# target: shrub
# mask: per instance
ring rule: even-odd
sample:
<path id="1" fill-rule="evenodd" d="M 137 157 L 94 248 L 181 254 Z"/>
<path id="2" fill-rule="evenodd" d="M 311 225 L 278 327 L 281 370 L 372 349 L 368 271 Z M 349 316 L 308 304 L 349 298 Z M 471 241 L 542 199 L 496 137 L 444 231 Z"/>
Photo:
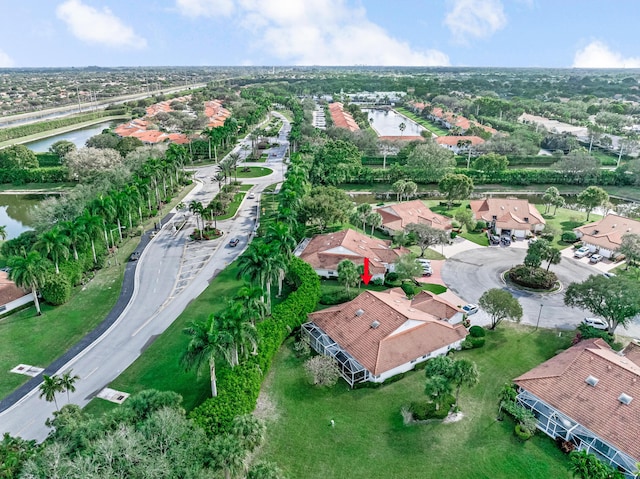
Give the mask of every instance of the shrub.
<path id="1" fill-rule="evenodd" d="M 376 286 L 383 286 L 384 284 L 384 280 L 381 278 L 377 278 L 371 281 L 372 286 L 373 285 Z"/>
<path id="2" fill-rule="evenodd" d="M 304 362 L 304 368 L 310 384 L 323 387 L 330 387 L 335 385 L 340 377 L 340 372 L 336 360 L 328 356 L 322 355 L 317 355 Z"/>
<path id="3" fill-rule="evenodd" d="M 54 273 L 47 276 L 41 290 L 42 298 L 48 303 L 55 306 L 61 305 L 70 300 L 72 289 L 71 284 L 67 275 L 61 272 L 59 275 Z"/>
<path id="4" fill-rule="evenodd" d="M 409 410 L 412 414 L 414 420 L 443 419 L 447 416 L 452 407 L 455 402 L 455 398 L 451 395 L 446 395 L 443 399 L 440 408 L 436 411 L 436 404 L 431 401 L 417 401 L 410 403 Z"/>
<path id="5" fill-rule="evenodd" d="M 578 239 L 575 233 L 571 231 L 566 231 L 568 232 L 563 232 L 561 236 L 561 240 L 566 243 L 575 243 Z"/>
<path id="6" fill-rule="evenodd" d="M 385 277 L 385 281 L 388 282 L 393 282 L 398 280 L 399 278 L 397 273 L 393 272 L 388 272 Z"/>
<path id="7" fill-rule="evenodd" d="M 476 338 L 481 338 L 485 336 L 486 336 L 486 331 L 483 327 L 475 325 L 469 329 L 470 336 Z"/>
<path id="8" fill-rule="evenodd" d="M 557 281 L 557 276 L 553 272 L 540 268 L 534 268 L 523 265 L 519 265 L 509 270 L 508 275 L 510 280 L 519 285 L 527 288 L 536 289 L 542 289 L 547 290 L 553 288 Z"/>
<path id="9" fill-rule="evenodd" d="M 623 346 L 615 341 L 615 336 L 609 334 L 608 331 L 602 330 L 597 329 L 582 322 L 578 327 L 578 331 L 572 343 L 575 344 L 584 339 L 596 338 L 600 338 L 607 342 L 612 348 L 618 351 L 622 349 Z"/>
<path id="10" fill-rule="evenodd" d="M 474 337 L 470 335 L 461 343 L 462 350 L 463 349 L 467 350 L 469 349 L 473 349 L 483 347 L 485 343 L 485 338 L 483 337 Z"/>
<path id="11" fill-rule="evenodd" d="M 521 424 L 516 424 L 515 429 L 515 434 L 520 440 L 525 441 L 531 438 L 532 434 L 523 428 Z"/>
<path id="12" fill-rule="evenodd" d="M 348 291 L 344 290 L 334 292 L 322 294 L 319 299 L 319 303 L 323 305 L 334 305 L 344 303 L 352 300 L 359 295 L 359 290 L 352 290 Z"/>
<path id="13" fill-rule="evenodd" d="M 481 220 L 479 221 L 477 221 L 475 228 L 478 232 L 487 228 L 487 224 L 485 221 Z"/>
<path id="14" fill-rule="evenodd" d="M 401 287 L 404 292 L 408 298 L 412 298 L 420 289 L 418 288 L 414 285 L 410 283 L 402 283 Z"/>
<path id="15" fill-rule="evenodd" d="M 67 278 L 72 287 L 81 284 L 84 271 L 83 269 L 84 263 L 79 261 L 71 260 L 60 264 L 59 266 L 60 274 L 64 274 Z"/>

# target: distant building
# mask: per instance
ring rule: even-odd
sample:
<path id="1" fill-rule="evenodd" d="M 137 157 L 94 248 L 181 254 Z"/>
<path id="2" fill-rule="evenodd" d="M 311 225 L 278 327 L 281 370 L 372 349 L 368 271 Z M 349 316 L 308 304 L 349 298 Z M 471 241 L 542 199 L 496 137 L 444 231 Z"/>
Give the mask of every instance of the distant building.
<path id="1" fill-rule="evenodd" d="M 416 364 L 446 353 L 453 349 L 459 349 L 468 332 L 461 323 L 463 314 L 460 309 L 430 292 L 424 291 L 409 300 L 400 287 L 382 292 L 365 291 L 352 301 L 309 314 L 309 323 L 302 324 L 302 332 L 309 338 L 311 347 L 319 353 L 336 358 L 343 378 L 352 386 L 356 383 L 365 381 L 382 382 L 391 377 L 414 368 Z"/>
<path id="2" fill-rule="evenodd" d="M 471 148 L 479 145 L 485 143 L 485 140 L 477 136 L 440 136 L 435 139 L 435 142 L 439 145 L 451 150 L 454 154 L 458 154 Z"/>
<path id="3" fill-rule="evenodd" d="M 476 221 L 482 220 L 486 222 L 489 228 L 495 230 L 496 234 L 514 235 L 518 238 L 525 238 L 533 233 L 538 233 L 542 231 L 546 222 L 534 205 L 530 204 L 527 200 L 512 198 L 488 198 L 486 199 L 470 201 L 470 206 Z"/>
<path id="4" fill-rule="evenodd" d="M 434 228 L 446 231 L 452 229 L 452 224 L 451 219 L 442 215 L 432 212 L 421 200 L 413 200 L 382 207 L 375 210 L 382 216 L 383 221 L 380 229 L 391 235 L 397 232 L 403 231 L 406 226 L 411 223 L 426 224 Z"/>
<path id="5" fill-rule="evenodd" d="M 358 125 L 349 112 L 345 111 L 342 103 L 338 102 L 335 102 L 328 105 L 332 120 L 335 127 L 346 129 L 350 131 L 356 131 L 360 129 Z"/>
<path id="6" fill-rule="evenodd" d="M 622 243 L 622 238 L 626 233 L 635 234 L 640 234 L 640 221 L 635 220 L 614 214 L 609 214 L 600 220 L 574 229 L 575 234 L 584 245 L 589 247 L 591 252 L 596 252 L 607 258 L 615 257 Z"/>

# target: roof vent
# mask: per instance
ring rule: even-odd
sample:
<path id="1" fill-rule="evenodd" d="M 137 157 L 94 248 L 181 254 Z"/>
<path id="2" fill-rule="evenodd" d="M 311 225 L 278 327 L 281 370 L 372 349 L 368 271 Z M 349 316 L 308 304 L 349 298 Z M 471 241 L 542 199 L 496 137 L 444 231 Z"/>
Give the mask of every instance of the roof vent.
<path id="1" fill-rule="evenodd" d="M 355 311 L 355 315 L 358 316 L 358 317 L 363 315 L 364 314 L 364 310 L 363 309 L 359 309 Z"/>
<path id="2" fill-rule="evenodd" d="M 633 399 L 632 397 L 624 393 L 622 393 L 619 397 L 618 399 L 622 404 L 629 405 Z"/>
<path id="3" fill-rule="evenodd" d="M 377 329 L 380 325 L 380 322 L 376 320 L 375 320 L 371 323 L 370 327 L 373 329 Z"/>
<path id="4" fill-rule="evenodd" d="M 599 381 L 599 379 L 591 375 L 590 375 L 586 378 L 585 382 L 590 385 L 595 387 Z"/>
<path id="5" fill-rule="evenodd" d="M 514 211 L 517 211 L 518 207 L 516 205 L 514 208 Z"/>
<path id="6" fill-rule="evenodd" d="M 631 232 L 632 230 L 633 229 L 629 228 L 628 227 L 627 232 Z"/>
<path id="7" fill-rule="evenodd" d="M 525 217 L 524 220 L 526 223 L 529 223 L 529 218 L 527 217 Z"/>
<path id="8" fill-rule="evenodd" d="M 502 211 L 503 210 L 506 208 L 503 206 L 500 207 Z"/>
<path id="9" fill-rule="evenodd" d="M 612 228 L 616 228 L 617 224 L 613 224 L 612 227 Z"/>
<path id="10" fill-rule="evenodd" d="M 599 230 L 595 229 L 593 232 L 593 234 L 598 234 L 599 232 Z"/>

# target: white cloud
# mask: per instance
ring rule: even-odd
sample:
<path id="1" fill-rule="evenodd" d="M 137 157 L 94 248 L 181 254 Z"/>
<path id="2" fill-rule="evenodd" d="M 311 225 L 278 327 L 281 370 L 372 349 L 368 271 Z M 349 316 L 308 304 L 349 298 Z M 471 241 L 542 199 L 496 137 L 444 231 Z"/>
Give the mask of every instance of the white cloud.
<path id="1" fill-rule="evenodd" d="M 72 34 L 81 40 L 89 43 L 106 45 L 112 47 L 123 47 L 144 48 L 147 44 L 146 40 L 135 33 L 132 28 L 126 25 L 106 7 L 100 10 L 84 4 L 79 0 L 68 0 L 58 6 L 56 10 L 57 17 L 66 23 Z"/>
<path id="2" fill-rule="evenodd" d="M 455 40 L 459 42 L 467 42 L 469 37 L 484 38 L 488 37 L 504 27 L 507 23 L 507 18 L 504 12 L 502 4 L 500 0 L 450 0 L 451 9 L 447 14 L 444 21 L 445 25 L 449 28 L 453 35 Z"/>
<path id="3" fill-rule="evenodd" d="M 15 64 L 14 60 L 6 53 L 2 50 L 0 50 L 0 68 L 9 68 L 14 66 Z"/>
<path id="4" fill-rule="evenodd" d="M 207 16 L 205 17 L 226 16 L 230 15 L 234 10 L 234 4 L 233 0 L 176 0 L 176 6 L 181 14 L 190 17 Z"/>
<path id="5" fill-rule="evenodd" d="M 303 65 L 352 65 L 356 64 L 379 65 L 399 65 L 422 66 L 450 65 L 447 54 L 437 50 L 416 50 L 408 43 L 392 36 L 383 28 L 367 19 L 365 8 L 354 8 L 347 5 L 345 0 L 309 0 L 301 1 L 281 0 L 241 0 L 236 4 L 238 24 L 251 34 L 252 44 L 255 49 L 288 63 Z M 182 3 L 203 3 L 205 0 L 176 0 L 178 6 Z"/>
<path id="6" fill-rule="evenodd" d="M 620 53 L 612 51 L 607 45 L 599 41 L 593 41 L 585 47 L 577 51 L 575 55 L 572 67 L 577 68 L 640 68 L 640 57 L 623 57 Z"/>

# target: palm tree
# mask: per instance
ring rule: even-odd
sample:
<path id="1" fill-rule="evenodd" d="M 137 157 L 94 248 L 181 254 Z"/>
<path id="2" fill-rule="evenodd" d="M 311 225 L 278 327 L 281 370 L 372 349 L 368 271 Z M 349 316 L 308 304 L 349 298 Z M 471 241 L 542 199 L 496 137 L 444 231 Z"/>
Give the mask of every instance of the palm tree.
<path id="1" fill-rule="evenodd" d="M 262 421 L 251 414 L 246 414 L 244 415 L 237 416 L 232 420 L 231 431 L 232 435 L 239 439 L 244 447 L 249 451 L 252 452 L 263 443 L 265 436 L 266 429 L 264 423 Z"/>
<path id="2" fill-rule="evenodd" d="M 39 388 L 40 392 L 39 396 L 40 398 L 44 397 L 47 402 L 54 402 L 57 411 L 59 410 L 56 398 L 56 394 L 63 391 L 62 386 L 60 382 L 58 377 L 54 376 L 49 376 L 45 374 L 43 377 L 43 382 Z"/>
<path id="3" fill-rule="evenodd" d="M 274 256 L 272 248 L 268 244 L 260 242 L 252 242 L 245 252 L 238 260 L 238 276 L 247 278 L 250 283 L 260 285 L 266 292 L 267 297 L 266 301 L 268 313 L 271 309 L 271 280 L 273 276 L 273 260 Z"/>
<path id="4" fill-rule="evenodd" d="M 115 191 L 110 193 L 114 206 L 116 213 L 116 218 L 120 241 L 124 240 L 123 239 L 122 234 L 122 230 L 121 217 L 126 217 L 130 215 L 132 200 L 128 192 L 124 190 L 120 191 Z"/>
<path id="5" fill-rule="evenodd" d="M 371 234 L 373 237 L 374 231 L 374 229 L 382 225 L 383 218 L 380 214 L 376 212 L 373 212 L 366 216 L 366 223 L 370 225 L 371 227 Z"/>
<path id="6" fill-rule="evenodd" d="M 257 334 L 254 324 L 246 317 L 243 305 L 233 300 L 229 300 L 225 309 L 219 314 L 216 322 L 216 326 L 223 341 L 229 346 L 224 349 L 223 353 L 227 361 L 232 368 L 239 365 L 241 358 L 247 358 L 251 350 L 255 354 L 257 346 Z"/>
<path id="7" fill-rule="evenodd" d="M 73 375 L 71 370 L 65 373 L 59 378 L 59 382 L 61 386 L 61 391 L 66 391 L 68 399 L 68 403 L 70 403 L 70 392 L 75 392 L 76 390 L 75 385 L 76 381 L 81 378 L 77 375 Z"/>
<path id="8" fill-rule="evenodd" d="M 451 389 L 451 385 L 448 379 L 441 375 L 433 375 L 435 376 L 428 377 L 425 386 L 425 393 L 433 398 L 436 406 L 436 410 L 439 410 L 441 404 L 445 395 L 449 393 Z"/>
<path id="9" fill-rule="evenodd" d="M 84 210 L 82 215 L 75 220 L 83 227 L 91 242 L 93 256 L 94 258 L 94 263 L 97 263 L 97 258 L 95 246 L 95 240 L 99 235 L 103 225 L 102 217 L 95 215 L 91 214 L 89 210 Z M 108 249 L 108 242 L 107 247 Z"/>
<path id="10" fill-rule="evenodd" d="M 111 198 L 103 195 L 97 196 L 89 207 L 92 214 L 96 215 L 101 217 L 102 221 L 105 243 L 108 250 L 109 246 L 109 241 L 107 233 L 107 222 L 110 222 L 116 214 L 115 207 Z"/>
<path id="11" fill-rule="evenodd" d="M 247 451 L 238 438 L 230 434 L 223 434 L 215 437 L 211 444 L 211 454 L 214 463 L 223 469 L 225 479 L 230 479 L 238 475 L 244 469 L 244 461 L 247 454 Z"/>
<path id="12" fill-rule="evenodd" d="M 221 354 L 225 347 L 215 327 L 215 319 L 212 313 L 205 321 L 197 322 L 193 322 L 183 330 L 191 339 L 179 362 L 188 370 L 195 369 L 199 377 L 206 364 L 209 367 L 212 397 L 217 397 L 217 391 L 215 365 L 215 358 Z"/>
<path id="13" fill-rule="evenodd" d="M 267 308 L 264 302 L 264 291 L 261 287 L 252 285 L 246 282 L 236 293 L 235 299 L 240 300 L 245 312 L 246 316 L 250 318 L 255 325 L 255 319 L 263 320 L 267 313 Z"/>
<path id="14" fill-rule="evenodd" d="M 68 237 L 62 234 L 59 227 L 55 227 L 50 230 L 40 235 L 38 241 L 33 246 L 34 249 L 53 261 L 55 265 L 56 274 L 59 274 L 59 260 L 62 258 L 66 259 L 69 255 L 69 245 L 70 241 Z"/>
<path id="15" fill-rule="evenodd" d="M 226 181 L 226 177 L 224 173 L 222 172 L 217 172 L 212 179 L 218 183 L 218 188 L 221 189 L 222 182 L 225 181 Z"/>
<path id="16" fill-rule="evenodd" d="M 463 358 L 464 359 L 459 359 L 454 362 L 453 375 L 452 382 L 456 389 L 456 393 L 455 397 L 456 401 L 456 406 L 458 406 L 459 393 L 462 386 L 472 387 L 478 383 L 479 379 L 479 374 L 475 363 L 469 359 Z"/>
<path id="17" fill-rule="evenodd" d="M 69 240 L 70 244 L 72 248 L 74 258 L 77 262 L 79 258 L 77 250 L 77 246 L 83 243 L 89 239 L 89 237 L 82 222 L 78 219 L 75 221 L 68 221 L 61 223 L 62 232 Z"/>
<path id="18" fill-rule="evenodd" d="M 25 289 L 31 289 L 34 298 L 34 302 L 38 315 L 42 314 L 39 303 L 37 290 L 44 283 L 46 271 L 46 266 L 41 255 L 36 251 L 30 251 L 25 257 L 21 256 L 14 256 L 8 259 L 8 265 L 11 269 L 9 273 L 9 278 L 19 287 Z"/>
<path id="19" fill-rule="evenodd" d="M 291 232 L 291 228 L 288 224 L 280 222 L 276 222 L 269 225 L 265 237 L 265 242 L 275 244 L 281 254 L 285 256 L 288 260 L 296 246 L 296 242 Z"/>
<path id="20" fill-rule="evenodd" d="M 237 183 L 237 169 L 239 165 L 240 160 L 240 156 L 239 153 L 233 152 L 235 153 L 230 153 L 228 157 L 229 159 L 230 165 L 234 172 L 234 179 Z"/>
<path id="21" fill-rule="evenodd" d="M 2 225 L 4 226 L 0 226 L 0 238 L 3 242 L 6 239 L 7 235 L 6 225 Z"/>
<path id="22" fill-rule="evenodd" d="M 196 217 L 196 226 L 200 232 L 200 238 L 202 241 L 203 237 L 204 221 L 201 229 L 199 223 L 198 218 L 202 218 L 204 212 L 204 208 L 201 202 L 193 201 L 189 204 L 189 209 Z"/>
<path id="23" fill-rule="evenodd" d="M 356 209 L 356 216 L 358 220 L 362 222 L 362 229 L 366 232 L 365 225 L 366 227 L 366 219 L 367 217 L 372 211 L 371 205 L 367 203 L 363 203 L 363 204 L 358 205 Z"/>
<path id="24" fill-rule="evenodd" d="M 207 208 L 210 212 L 212 219 L 214 222 L 214 228 L 217 229 L 217 216 L 218 216 L 224 213 L 224 204 L 221 200 L 215 199 L 210 202 Z"/>
<path id="25" fill-rule="evenodd" d="M 401 137 L 402 137 L 404 132 L 406 128 L 406 124 L 403 122 L 399 124 L 398 129 L 399 129 L 401 133 Z"/>

